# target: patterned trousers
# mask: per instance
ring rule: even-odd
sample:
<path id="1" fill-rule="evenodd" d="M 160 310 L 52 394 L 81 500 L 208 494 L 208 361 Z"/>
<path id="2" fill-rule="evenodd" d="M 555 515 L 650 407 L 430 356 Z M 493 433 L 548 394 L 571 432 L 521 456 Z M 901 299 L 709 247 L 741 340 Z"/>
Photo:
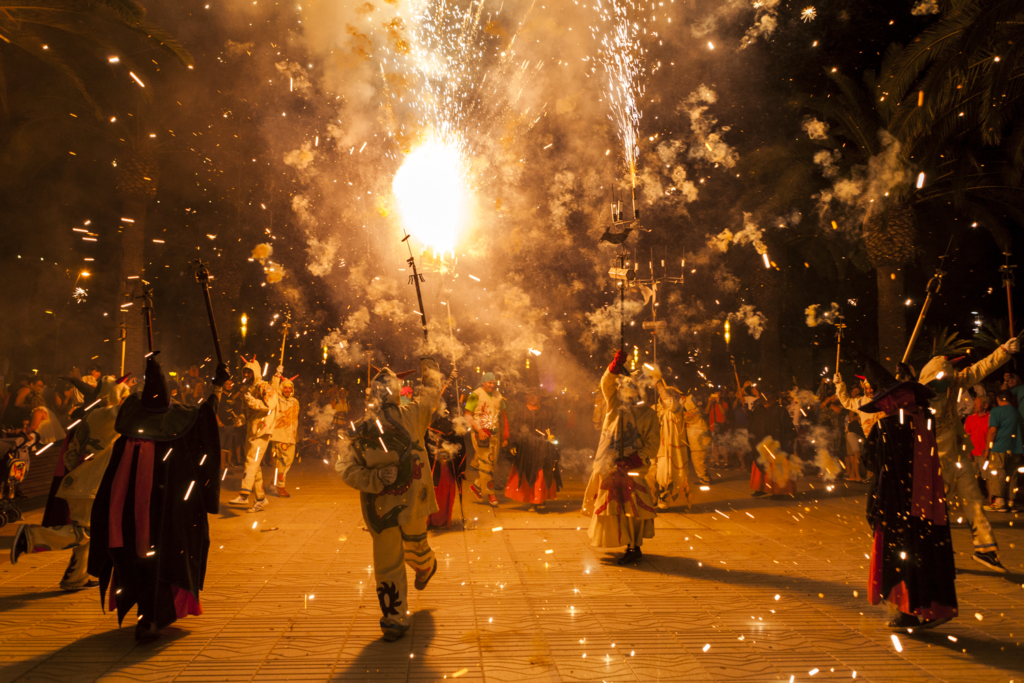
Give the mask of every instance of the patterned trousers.
<path id="1" fill-rule="evenodd" d="M 418 573 L 431 571 L 435 561 L 434 551 L 430 548 L 427 536 L 427 516 L 401 526 L 388 528 L 378 534 L 369 528 L 373 546 L 374 571 L 377 593 L 382 613 L 380 623 L 383 630 L 389 625 L 407 627 L 409 623 L 408 586 L 406 565 Z"/>

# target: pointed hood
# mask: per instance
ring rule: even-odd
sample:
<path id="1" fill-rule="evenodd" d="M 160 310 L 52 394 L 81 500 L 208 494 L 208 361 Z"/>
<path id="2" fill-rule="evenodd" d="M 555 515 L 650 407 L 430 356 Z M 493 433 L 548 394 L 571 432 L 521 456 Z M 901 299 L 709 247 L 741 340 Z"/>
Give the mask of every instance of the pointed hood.
<path id="1" fill-rule="evenodd" d="M 872 358 L 864 356 L 860 359 L 863 370 L 863 374 L 873 391 L 871 402 L 859 408 L 859 412 L 870 413 L 878 412 L 882 409 L 878 405 L 879 400 L 902 388 L 909 388 L 913 390 L 921 404 L 926 405 L 930 399 L 934 397 L 934 392 L 914 380 L 900 381 L 880 364 Z"/>
<path id="2" fill-rule="evenodd" d="M 143 389 L 140 396 L 142 409 L 150 413 L 163 413 L 168 411 L 171 404 L 165 378 L 156 357 L 159 352 L 154 352 L 147 358 Z"/>

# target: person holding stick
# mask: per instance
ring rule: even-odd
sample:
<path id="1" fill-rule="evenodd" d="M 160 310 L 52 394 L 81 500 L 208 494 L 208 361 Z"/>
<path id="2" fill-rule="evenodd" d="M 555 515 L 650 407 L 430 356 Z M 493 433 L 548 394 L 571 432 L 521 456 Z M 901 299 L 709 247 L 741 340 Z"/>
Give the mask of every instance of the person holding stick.
<path id="1" fill-rule="evenodd" d="M 359 491 L 363 517 L 372 540 L 376 589 L 382 616 L 379 621 L 384 640 L 393 641 L 403 637 L 409 628 L 407 565 L 414 570 L 416 590 L 423 590 L 438 569 L 437 561 L 427 539 L 428 516 L 438 511 L 432 480 L 425 435 L 440 401 L 442 380 L 437 364 L 432 358 L 421 358 L 422 388 L 419 395 L 404 405 L 400 403 L 400 375 L 385 367 L 379 371 L 367 390 L 367 410 L 365 416 L 341 443 L 343 449 L 334 466 L 347 484 Z"/>
<path id="2" fill-rule="evenodd" d="M 493 372 L 485 372 L 482 377 L 482 385 L 472 392 L 466 402 L 464 416 L 472 428 L 472 440 L 475 456 L 471 464 L 478 470 L 477 478 L 470 488 L 479 501 L 483 502 L 486 493 L 488 505 L 498 507 L 493 480 L 493 472 L 496 465 L 500 448 L 508 446 L 509 428 L 506 414 L 507 404 L 499 389 Z"/>
<path id="3" fill-rule="evenodd" d="M 298 400 L 294 395 L 294 379 L 282 376 L 283 366 L 279 365 L 271 384 L 274 392 L 277 396 L 277 406 L 274 425 L 270 438 L 270 447 L 275 468 L 275 486 L 278 497 L 287 498 L 291 495 L 286 488 L 286 476 L 294 461 L 300 405 Z"/>
<path id="4" fill-rule="evenodd" d="M 228 502 L 233 505 L 247 505 L 250 493 L 255 492 L 256 500 L 247 511 L 255 513 L 264 510 L 269 504 L 264 489 L 262 471 L 262 458 L 266 454 L 276 420 L 278 397 L 271 384 L 263 380 L 260 366 L 254 357 L 245 364 L 243 382 L 248 388 L 243 395 L 245 406 L 246 432 L 246 454 L 245 469 L 240 491 L 237 497 Z"/>
<path id="5" fill-rule="evenodd" d="M 1019 351 L 1021 342 L 1016 338 L 1012 338 L 987 357 L 963 370 L 957 371 L 946 357 L 938 356 L 931 359 L 920 371 L 919 382 L 930 389 L 936 396 L 929 401 L 936 424 L 936 439 L 946 496 L 960 504 L 971 528 L 974 541 L 973 560 L 1001 574 L 1007 571 L 998 558 L 998 545 L 982 508 L 984 502 L 970 455 L 973 448 L 955 409 L 961 392 L 980 383 L 988 376 L 1009 361 L 1012 355 Z"/>

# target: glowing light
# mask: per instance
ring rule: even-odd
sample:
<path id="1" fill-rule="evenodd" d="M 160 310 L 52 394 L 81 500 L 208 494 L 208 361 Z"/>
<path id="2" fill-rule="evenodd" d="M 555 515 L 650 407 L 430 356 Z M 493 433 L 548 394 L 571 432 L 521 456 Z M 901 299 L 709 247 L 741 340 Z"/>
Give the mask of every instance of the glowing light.
<path id="1" fill-rule="evenodd" d="M 897 635 L 893 634 L 892 633 L 891 637 L 894 647 L 897 652 L 902 652 L 903 649 L 899 639 L 898 639 Z"/>
<path id="2" fill-rule="evenodd" d="M 801 15 L 801 20 L 806 23 L 814 20 L 817 15 L 815 7 L 811 6 L 802 10 Z"/>
<path id="3" fill-rule="evenodd" d="M 393 189 L 406 230 L 421 243 L 440 253 L 452 253 L 464 219 L 464 199 L 466 194 L 463 179 L 462 160 L 456 147 L 432 138 L 409 153 L 395 177 L 393 183 Z"/>
<path id="4" fill-rule="evenodd" d="M 917 189 L 922 189 L 925 181 L 925 174 L 926 173 L 922 172 L 918 174 L 916 185 Z"/>
<path id="5" fill-rule="evenodd" d="M 610 0 L 610 11 L 599 4 L 595 5 L 605 22 L 610 21 L 614 24 L 610 29 L 600 32 L 601 58 L 607 77 L 605 89 L 623 151 L 625 164 L 633 187 L 636 186 L 637 163 L 639 156 L 639 126 L 642 115 L 640 106 L 645 91 L 642 82 L 644 74 L 644 51 L 640 43 L 641 24 L 628 16 L 627 3 L 622 0 Z M 591 29 L 597 37 L 599 31 L 596 26 Z"/>

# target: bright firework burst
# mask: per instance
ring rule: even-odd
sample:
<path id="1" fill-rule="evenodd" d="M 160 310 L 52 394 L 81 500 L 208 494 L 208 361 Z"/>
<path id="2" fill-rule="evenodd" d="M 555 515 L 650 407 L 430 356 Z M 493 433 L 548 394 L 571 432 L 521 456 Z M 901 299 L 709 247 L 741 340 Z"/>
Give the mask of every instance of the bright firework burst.
<path id="1" fill-rule="evenodd" d="M 595 5 L 603 21 L 612 24 L 611 29 L 600 33 L 596 26 L 592 30 L 599 38 L 601 46 L 601 60 L 608 78 L 606 92 L 612 111 L 611 117 L 617 127 L 617 133 L 623 148 L 624 161 L 630 176 L 631 185 L 635 188 L 639 150 L 639 126 L 642 115 L 640 102 L 644 94 L 642 79 L 644 75 L 643 51 L 639 38 L 641 30 L 639 23 L 630 19 L 629 14 L 637 9 L 631 0 L 612 0 L 607 6 Z"/>
<path id="2" fill-rule="evenodd" d="M 815 7 L 811 6 L 802 10 L 801 17 L 802 21 L 807 22 L 813 21 L 816 17 L 816 11 Z"/>
<path id="3" fill-rule="evenodd" d="M 465 194 L 464 177 L 461 157 L 456 146 L 445 144 L 436 138 L 432 138 L 409 153 L 393 180 L 393 189 L 403 221 L 409 233 L 423 244 L 442 254 L 454 252 L 459 229 L 463 222 Z"/>

